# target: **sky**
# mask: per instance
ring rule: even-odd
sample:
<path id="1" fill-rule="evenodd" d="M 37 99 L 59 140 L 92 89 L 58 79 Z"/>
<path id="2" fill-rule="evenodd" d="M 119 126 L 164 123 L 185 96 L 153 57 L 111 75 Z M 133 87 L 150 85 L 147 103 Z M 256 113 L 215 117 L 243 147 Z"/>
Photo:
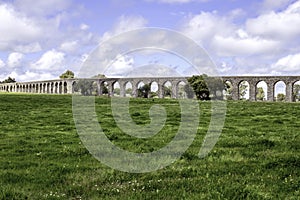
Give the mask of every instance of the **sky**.
<path id="1" fill-rule="evenodd" d="M 154 27 L 176 31 L 192 39 L 205 50 L 215 64 L 219 75 L 299 75 L 300 63 L 300 0 L 201 0 L 80 0 L 0 0 L 0 80 L 4 80 L 9 76 L 14 78 L 18 81 L 26 81 L 56 79 L 66 70 L 71 70 L 78 74 L 83 63 L 95 48 L 105 41 L 127 31 L 148 27 Z M 117 76 L 116 70 L 121 71 L 140 64 L 138 58 L 133 55 L 122 55 L 114 59 L 113 67 L 109 73 Z M 158 56 L 153 54 L 146 59 L 150 66 L 163 63 L 163 55 Z M 176 68 L 183 68 L 185 64 L 174 58 L 172 65 L 177 62 Z"/>

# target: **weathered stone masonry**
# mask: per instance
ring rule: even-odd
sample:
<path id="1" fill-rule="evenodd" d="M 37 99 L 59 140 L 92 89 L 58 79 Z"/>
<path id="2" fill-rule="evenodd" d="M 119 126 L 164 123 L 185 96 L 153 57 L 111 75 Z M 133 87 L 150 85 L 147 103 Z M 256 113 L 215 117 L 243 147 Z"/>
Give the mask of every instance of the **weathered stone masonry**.
<path id="1" fill-rule="evenodd" d="M 274 98 L 275 86 L 279 81 L 283 81 L 285 83 L 286 87 L 286 101 L 291 102 L 293 101 L 293 87 L 296 82 L 300 80 L 300 76 L 236 76 L 230 77 L 232 76 L 228 76 L 226 77 L 222 77 L 222 78 L 224 82 L 229 81 L 232 85 L 233 90 L 232 92 L 232 96 L 233 100 L 238 100 L 240 95 L 239 94 L 239 86 L 241 82 L 246 81 L 249 83 L 249 100 L 252 101 L 256 101 L 257 85 L 259 82 L 264 81 L 267 85 L 267 99 L 268 101 L 272 101 L 276 100 Z"/>
<path id="2" fill-rule="evenodd" d="M 280 81 L 283 81 L 286 85 L 286 101 L 291 102 L 293 99 L 293 87 L 296 82 L 300 80 L 300 76 L 224 76 L 220 77 L 224 82 L 229 81 L 232 85 L 232 96 L 233 100 L 238 100 L 240 95 L 239 94 L 239 86 L 241 82 L 246 81 L 249 83 L 249 99 L 252 101 L 256 101 L 257 84 L 263 80 L 267 85 L 267 101 L 274 101 L 274 96 L 275 84 Z M 146 78 L 116 78 L 94 79 L 88 79 L 94 82 L 97 86 L 97 94 L 102 96 L 104 83 L 108 84 L 107 85 L 108 91 L 110 96 L 114 96 L 114 84 L 118 82 L 120 86 L 120 96 L 123 97 L 126 95 L 126 84 L 131 82 L 132 88 L 132 96 L 137 98 L 137 91 L 139 83 L 142 82 L 145 84 L 150 84 L 156 82 L 158 86 L 158 98 L 164 98 L 163 86 L 167 82 L 171 83 L 172 87 L 172 91 L 171 98 L 178 98 L 179 83 L 187 84 L 187 77 L 174 77 L 152 78 L 148 77 Z M 74 94 L 74 85 L 81 79 L 60 79 L 58 80 L 53 80 L 29 82 L 21 82 L 0 84 L 0 91 L 5 92 L 28 93 L 55 94 Z"/>

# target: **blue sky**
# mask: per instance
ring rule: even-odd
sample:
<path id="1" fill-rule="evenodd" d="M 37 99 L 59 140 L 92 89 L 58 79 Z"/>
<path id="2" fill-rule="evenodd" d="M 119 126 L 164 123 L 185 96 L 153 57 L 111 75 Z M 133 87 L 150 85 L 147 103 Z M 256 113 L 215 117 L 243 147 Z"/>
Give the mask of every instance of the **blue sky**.
<path id="1" fill-rule="evenodd" d="M 219 75 L 299 75 L 300 63 L 300 1 L 294 0 L 254 0 L 250 1 L 240 0 L 114 0 L 107 1 L 65 0 L 45 0 L 41 1 L 25 0 L 0 0 L 0 81 L 10 76 L 22 81 L 52 79 L 56 78 L 67 69 L 78 72 L 82 63 L 90 53 L 94 49 L 102 42 L 123 32 L 145 27 L 155 27 L 172 29 L 181 33 L 192 39 L 204 48 L 216 64 Z M 118 66 L 114 70 L 122 68 L 126 69 L 130 66 L 138 65 L 138 60 L 129 55 L 118 58 L 114 64 Z M 159 58 L 152 58 L 152 63 L 159 62 Z M 180 62 L 177 67 L 182 67 Z"/>

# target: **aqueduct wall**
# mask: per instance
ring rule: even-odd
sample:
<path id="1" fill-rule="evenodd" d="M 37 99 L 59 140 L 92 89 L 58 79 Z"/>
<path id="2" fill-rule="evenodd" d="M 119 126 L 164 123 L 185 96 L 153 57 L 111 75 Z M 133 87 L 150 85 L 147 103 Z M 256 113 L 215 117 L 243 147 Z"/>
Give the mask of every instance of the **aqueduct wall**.
<path id="1" fill-rule="evenodd" d="M 149 77 L 145 78 L 114 78 L 92 79 L 87 80 L 94 82 L 97 88 L 97 95 L 103 95 L 104 82 L 108 90 L 108 95 L 113 96 L 114 94 L 114 84 L 118 82 L 120 89 L 120 96 L 123 97 L 126 95 L 126 84 L 130 83 L 132 87 L 132 97 L 137 97 L 139 83 L 149 84 L 156 83 L 158 87 L 157 93 L 159 98 L 164 98 L 164 85 L 168 82 L 172 87 L 171 96 L 173 98 L 178 98 L 179 84 L 182 83 L 187 84 L 187 77 L 172 77 L 154 78 Z M 243 81 L 247 81 L 249 84 L 249 101 L 256 101 L 257 85 L 259 82 L 264 81 L 267 86 L 267 101 L 274 101 L 275 84 L 280 81 L 284 82 L 286 86 L 286 101 L 290 102 L 293 101 L 293 87 L 296 82 L 300 80 L 300 76 L 224 76 L 219 78 L 225 82 L 227 81 L 231 83 L 232 87 L 232 100 L 238 100 L 240 96 L 239 86 Z M 81 79 L 57 79 L 59 80 L 36 81 L 32 82 L 0 83 L 0 91 L 3 92 L 30 93 L 53 94 L 74 94 L 74 87 Z"/>

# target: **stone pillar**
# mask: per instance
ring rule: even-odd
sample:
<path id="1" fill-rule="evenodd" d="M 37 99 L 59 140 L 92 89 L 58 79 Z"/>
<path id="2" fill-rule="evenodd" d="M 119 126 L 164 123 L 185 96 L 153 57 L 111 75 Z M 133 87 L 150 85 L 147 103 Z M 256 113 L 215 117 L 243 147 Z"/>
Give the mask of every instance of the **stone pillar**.
<path id="1" fill-rule="evenodd" d="M 238 82 L 234 81 L 231 81 L 232 87 L 232 99 L 235 100 L 239 100 L 239 86 Z"/>
<path id="2" fill-rule="evenodd" d="M 178 85 L 177 81 L 172 81 L 172 85 L 171 88 L 172 86 L 172 91 L 171 98 L 177 99 L 178 97 Z"/>
<path id="3" fill-rule="evenodd" d="M 59 92 L 59 83 L 56 82 L 55 85 L 55 94 L 58 94 Z"/>
<path id="4" fill-rule="evenodd" d="M 62 82 L 58 82 L 58 94 L 62 94 L 63 90 L 63 87 Z"/>
<path id="5" fill-rule="evenodd" d="M 158 81 L 157 85 L 158 83 L 158 92 L 157 90 L 158 94 L 159 99 L 160 98 L 164 98 L 164 92 L 163 83 L 159 83 Z"/>
<path id="6" fill-rule="evenodd" d="M 274 85 L 275 87 L 274 82 L 270 81 L 267 81 L 266 83 L 268 88 L 267 91 L 267 101 L 273 102 L 274 100 Z"/>
<path id="7" fill-rule="evenodd" d="M 60 83 L 59 82 L 55 83 L 57 84 L 57 87 L 56 94 L 60 94 Z"/>
<path id="8" fill-rule="evenodd" d="M 54 94 L 56 93 L 56 87 L 55 82 L 52 82 L 51 85 L 51 92 L 49 93 Z"/>
<path id="9" fill-rule="evenodd" d="M 97 88 L 97 95 L 100 96 L 103 94 L 102 81 L 98 80 L 97 82 L 96 80 Z"/>
<path id="10" fill-rule="evenodd" d="M 256 101 L 256 83 L 252 81 L 248 81 L 249 85 L 249 100 L 252 101 Z"/>
<path id="11" fill-rule="evenodd" d="M 113 86 L 113 82 L 108 82 L 108 86 L 107 84 L 108 90 L 108 96 L 112 97 L 113 96 L 114 96 Z"/>
<path id="12" fill-rule="evenodd" d="M 124 83 L 120 81 L 119 80 L 120 90 L 120 97 L 125 97 L 126 95 L 126 94 L 125 87 L 126 89 L 125 83 Z"/>
<path id="13" fill-rule="evenodd" d="M 53 94 L 55 90 L 55 86 L 54 82 L 51 82 L 50 85 L 50 94 Z"/>
<path id="14" fill-rule="evenodd" d="M 61 82 L 61 94 L 65 94 L 65 89 L 66 85 L 65 87 L 65 81 Z"/>
<path id="15" fill-rule="evenodd" d="M 43 94 L 46 94 L 47 92 L 47 83 L 44 83 L 43 86 Z"/>
<path id="16" fill-rule="evenodd" d="M 133 98 L 137 98 L 138 97 L 138 93 L 137 88 L 138 90 L 137 86 L 137 82 L 133 82 L 132 85 L 132 96 Z"/>
<path id="17" fill-rule="evenodd" d="M 286 101 L 288 102 L 292 102 L 293 100 L 293 86 L 292 82 L 286 82 Z"/>
<path id="18" fill-rule="evenodd" d="M 74 81 L 68 80 L 66 81 L 67 85 L 67 94 L 73 94 L 74 89 L 73 91 L 73 85 Z"/>

